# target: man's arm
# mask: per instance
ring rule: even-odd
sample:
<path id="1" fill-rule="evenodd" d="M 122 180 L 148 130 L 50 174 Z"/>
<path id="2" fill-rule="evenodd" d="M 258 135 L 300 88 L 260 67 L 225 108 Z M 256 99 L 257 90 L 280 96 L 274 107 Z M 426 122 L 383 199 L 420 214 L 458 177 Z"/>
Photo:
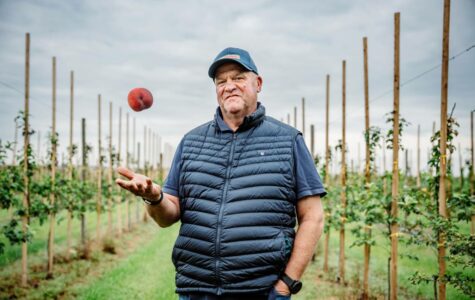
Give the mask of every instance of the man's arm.
<path id="1" fill-rule="evenodd" d="M 286 267 L 285 272 L 287 275 L 295 280 L 299 280 L 303 274 L 314 252 L 316 245 L 322 234 L 324 222 L 324 214 L 320 196 L 309 196 L 299 200 L 297 203 L 297 216 L 299 225 L 297 231 L 290 259 Z M 281 279 L 276 283 L 275 287 L 278 293 L 284 295 L 291 294 L 288 287 Z"/>
<path id="2" fill-rule="evenodd" d="M 180 219 L 180 209 L 179 198 L 170 194 L 164 193 L 162 202 L 158 205 L 153 206 L 151 205 L 146 205 L 147 212 L 155 221 L 162 228 L 170 226 L 175 223 Z"/>
<path id="3" fill-rule="evenodd" d="M 153 202 L 159 200 L 162 189 L 158 184 L 153 183 L 151 179 L 144 175 L 135 173 L 132 171 L 123 167 L 118 167 L 117 172 L 129 180 L 119 179 L 121 178 L 116 179 L 116 183 L 121 187 L 129 191 L 137 196 L 145 198 Z M 146 205 L 147 212 L 155 221 L 160 227 L 167 227 L 177 222 L 180 218 L 180 206 L 178 197 L 163 192 L 163 200 L 157 205 Z"/>

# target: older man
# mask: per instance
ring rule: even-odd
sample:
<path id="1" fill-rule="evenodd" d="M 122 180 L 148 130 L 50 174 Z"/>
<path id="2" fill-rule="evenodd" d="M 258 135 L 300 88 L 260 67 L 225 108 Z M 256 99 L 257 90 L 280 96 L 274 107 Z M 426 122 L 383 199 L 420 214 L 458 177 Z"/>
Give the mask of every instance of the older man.
<path id="1" fill-rule="evenodd" d="M 264 84 L 255 64 L 247 51 L 236 48 L 225 48 L 215 59 L 207 72 L 214 82 L 219 106 L 213 120 L 194 129 L 185 135 L 176 152 L 171 169 L 163 188 L 153 182 L 147 177 L 123 168 L 117 170 L 129 180 L 116 179 L 119 185 L 144 199 L 149 215 L 163 228 L 181 220 L 180 232 L 173 250 L 172 259 L 176 269 L 176 290 L 182 300 L 225 299 L 288 299 L 302 288 L 300 279 L 312 255 L 323 228 L 323 211 L 320 198 L 326 194 L 309 152 L 299 131 L 265 115 L 265 107 L 256 99 Z M 299 227 L 295 233 L 296 220 Z"/>

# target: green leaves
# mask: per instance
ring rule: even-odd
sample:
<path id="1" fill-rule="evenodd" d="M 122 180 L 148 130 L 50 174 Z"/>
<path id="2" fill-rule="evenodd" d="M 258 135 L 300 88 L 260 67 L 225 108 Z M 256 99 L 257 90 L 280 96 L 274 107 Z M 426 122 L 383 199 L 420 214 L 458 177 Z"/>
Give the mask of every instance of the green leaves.
<path id="1" fill-rule="evenodd" d="M 28 229 L 25 234 L 22 229 L 18 220 L 16 219 L 12 219 L 5 225 L 1 227 L 1 231 L 9 241 L 12 245 L 30 241 L 33 235 Z M 0 254 L 2 254 L 4 249 L 4 244 L 0 244 Z"/>

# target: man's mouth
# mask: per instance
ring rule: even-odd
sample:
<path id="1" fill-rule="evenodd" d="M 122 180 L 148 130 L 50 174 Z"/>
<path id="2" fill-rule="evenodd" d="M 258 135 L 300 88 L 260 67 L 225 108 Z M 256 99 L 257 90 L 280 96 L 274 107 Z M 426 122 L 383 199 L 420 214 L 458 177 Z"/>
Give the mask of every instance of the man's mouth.
<path id="1" fill-rule="evenodd" d="M 230 95 L 226 97 L 225 96 L 225 100 L 229 100 L 227 99 L 234 97 L 239 97 L 239 95 Z"/>

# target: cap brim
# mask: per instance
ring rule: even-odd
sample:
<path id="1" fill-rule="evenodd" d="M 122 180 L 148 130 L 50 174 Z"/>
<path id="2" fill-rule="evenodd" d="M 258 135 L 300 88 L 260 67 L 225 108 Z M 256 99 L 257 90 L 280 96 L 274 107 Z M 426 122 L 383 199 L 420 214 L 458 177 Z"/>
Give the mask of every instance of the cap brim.
<path id="1" fill-rule="evenodd" d="M 222 65 L 226 63 L 234 63 L 238 64 L 247 70 L 250 71 L 254 72 L 251 68 L 247 66 L 240 61 L 228 58 L 224 58 L 226 59 L 221 59 L 214 62 L 210 67 L 208 71 L 208 74 L 211 79 L 214 79 L 215 77 L 216 70 Z"/>

